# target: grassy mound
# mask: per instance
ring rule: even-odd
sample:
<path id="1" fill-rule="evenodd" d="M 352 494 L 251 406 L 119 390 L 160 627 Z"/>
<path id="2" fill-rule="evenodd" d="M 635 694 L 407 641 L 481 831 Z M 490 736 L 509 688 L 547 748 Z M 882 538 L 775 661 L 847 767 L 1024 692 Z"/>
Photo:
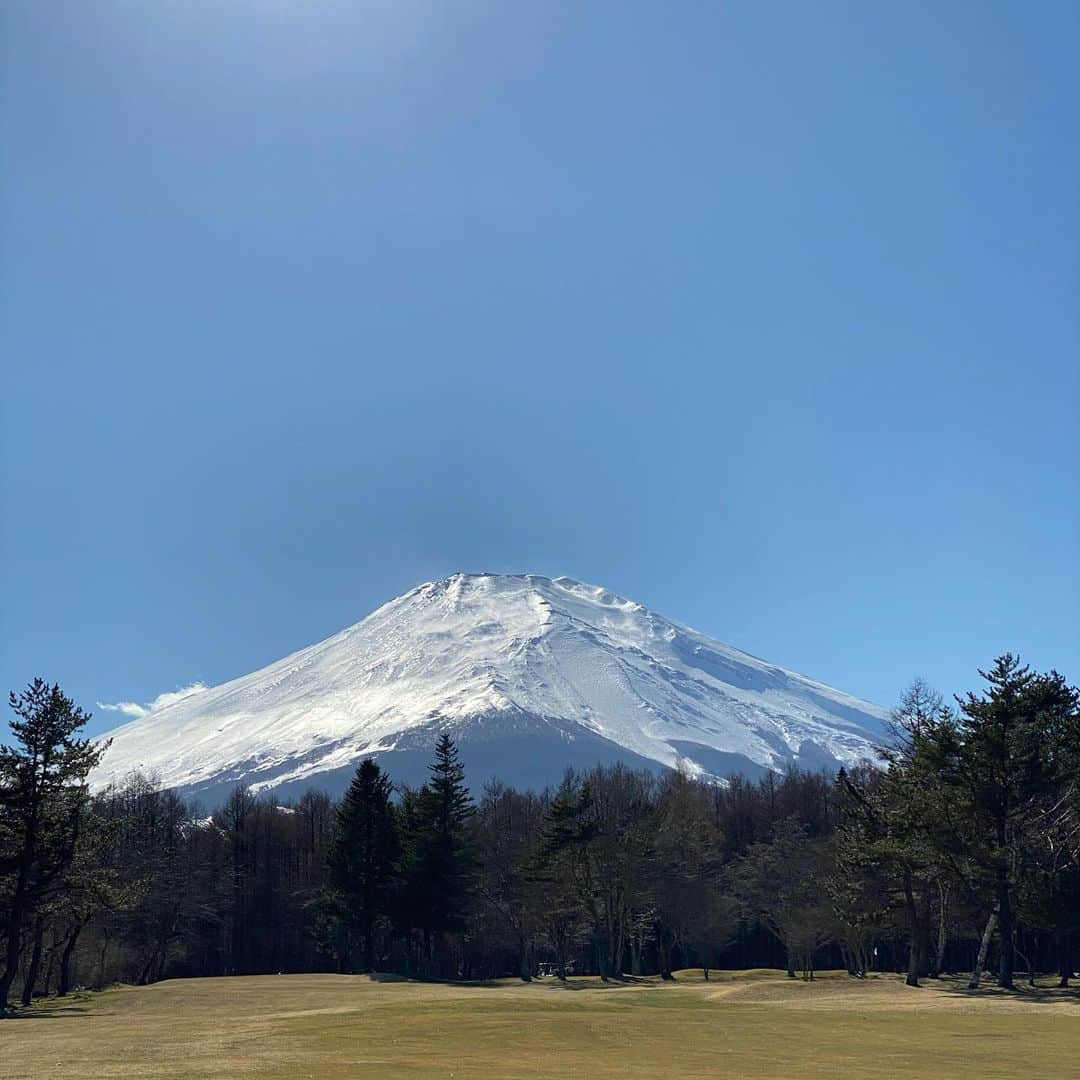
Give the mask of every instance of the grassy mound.
<path id="1" fill-rule="evenodd" d="M 586 978 L 525 984 L 509 980 L 483 985 L 431 984 L 331 975 L 270 976 L 172 981 L 37 1004 L 15 1020 L 2 1024 L 0 1074 L 6 1077 L 223 1077 L 440 1076 L 509 1078 L 572 1075 L 592 1078 L 634 1075 L 815 1077 L 841 1070 L 862 1077 L 1069 1075 L 1080 1055 L 1080 1001 L 1075 994 L 1046 991 L 1001 997 L 992 991 L 971 995 L 950 979 L 915 991 L 889 975 L 857 981 L 829 972 L 813 983 L 794 982 L 773 971 L 715 972 L 707 983 L 699 970 L 678 972 L 674 983 L 642 978 L 619 985 Z"/>

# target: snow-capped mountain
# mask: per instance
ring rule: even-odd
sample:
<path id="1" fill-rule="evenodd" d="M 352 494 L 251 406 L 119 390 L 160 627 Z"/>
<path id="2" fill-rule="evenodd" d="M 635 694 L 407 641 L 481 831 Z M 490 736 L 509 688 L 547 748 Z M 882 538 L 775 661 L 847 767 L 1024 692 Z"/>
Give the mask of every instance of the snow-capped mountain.
<path id="1" fill-rule="evenodd" d="M 587 767 L 620 759 L 635 767 L 684 767 L 699 775 L 757 774 L 793 763 L 813 769 L 870 758 L 886 711 L 717 642 L 605 590 L 566 578 L 459 574 L 418 586 L 341 632 L 249 675 L 183 697 L 110 733 L 113 743 L 92 779 L 97 788 L 137 770 L 157 776 L 162 784 L 214 802 L 239 780 L 256 789 L 295 793 L 306 786 L 342 791 L 360 757 L 375 755 L 396 780 L 421 780 L 437 734 L 446 729 L 454 735 L 474 786 L 495 775 L 508 782 L 536 787 L 557 782 L 566 766 Z"/>

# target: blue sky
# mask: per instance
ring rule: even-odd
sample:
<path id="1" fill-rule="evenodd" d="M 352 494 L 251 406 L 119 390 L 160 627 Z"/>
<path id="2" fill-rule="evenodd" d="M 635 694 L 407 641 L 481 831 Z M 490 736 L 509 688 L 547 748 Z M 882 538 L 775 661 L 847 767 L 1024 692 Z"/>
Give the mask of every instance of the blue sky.
<path id="1" fill-rule="evenodd" d="M 563 574 L 603 584 L 727 642 L 887 706 L 917 673 L 949 692 L 972 685 L 976 667 L 1007 648 L 1078 679 L 1080 151 L 1076 140 L 1080 12 L 1074 3 L 633 3 L 196 0 L 168 3 L 9 0 L 0 7 L 0 558 L 0 675 L 7 690 L 42 674 L 83 702 L 147 699 L 196 680 L 220 683 L 338 630 L 411 585 L 462 569 Z M 123 718 L 98 711 L 95 732 Z"/>

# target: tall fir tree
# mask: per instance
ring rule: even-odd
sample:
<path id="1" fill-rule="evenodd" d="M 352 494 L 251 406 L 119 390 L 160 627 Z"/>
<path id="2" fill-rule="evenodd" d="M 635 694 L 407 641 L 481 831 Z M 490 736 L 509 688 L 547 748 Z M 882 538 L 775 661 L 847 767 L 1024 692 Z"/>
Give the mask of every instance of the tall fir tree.
<path id="1" fill-rule="evenodd" d="M 86 778 L 106 748 L 77 735 L 90 717 L 56 686 L 37 678 L 22 693 L 10 693 L 9 703 L 17 718 L 9 723 L 15 745 L 0 747 L 0 901 L 3 913 L 2 931 L 5 945 L 0 981 L 0 1017 L 6 1013 L 10 989 L 18 970 L 25 926 L 34 923 L 34 941 L 39 939 L 37 919 L 46 903 L 61 890 L 66 872 L 74 861 L 89 800 Z"/>
<path id="2" fill-rule="evenodd" d="M 956 726 L 937 732 L 938 770 L 947 790 L 946 850 L 962 859 L 953 865 L 969 867 L 967 887 L 974 893 L 982 891 L 991 927 L 996 920 L 1000 939 L 999 982 L 1003 988 L 1014 988 L 1016 907 L 1033 870 L 1050 821 L 1048 810 L 1060 801 L 1064 784 L 1074 783 L 1069 766 L 1075 760 L 1076 694 L 1056 673 L 1038 676 L 1011 654 L 1003 654 L 983 676 L 989 686 L 981 693 L 970 692 L 958 700 L 960 712 Z"/>
<path id="3" fill-rule="evenodd" d="M 941 818 L 944 794 L 938 779 L 934 747 L 940 734 L 952 738 L 955 719 L 938 694 L 919 679 L 904 694 L 899 707 L 892 714 L 892 743 L 881 751 L 888 767 L 881 773 L 851 775 L 840 770 L 841 816 L 838 833 L 838 859 L 837 898 L 851 897 L 853 883 L 863 895 L 879 895 L 886 910 L 899 913 L 909 935 L 907 985 L 919 986 L 919 978 L 931 973 L 930 926 L 932 896 L 943 871 L 934 845 L 936 824 Z"/>
<path id="4" fill-rule="evenodd" d="M 349 944 L 356 935 L 360 940 L 362 970 L 370 972 L 376 969 L 376 939 L 380 924 L 388 917 L 400 848 L 396 815 L 391 801 L 392 787 L 390 779 L 370 757 L 361 763 L 338 809 L 334 836 L 328 856 L 328 882 L 332 897 L 333 917 L 345 932 L 337 938 Z"/>
<path id="5" fill-rule="evenodd" d="M 435 962 L 433 951 L 436 941 L 444 935 L 461 933 L 467 926 L 476 880 L 475 844 L 471 833 L 474 805 L 465 782 L 465 772 L 452 738 L 444 732 L 437 741 L 428 783 L 412 796 L 407 806 L 402 886 L 408 897 L 414 928 L 421 930 L 423 941 L 421 968 L 430 974 Z"/>

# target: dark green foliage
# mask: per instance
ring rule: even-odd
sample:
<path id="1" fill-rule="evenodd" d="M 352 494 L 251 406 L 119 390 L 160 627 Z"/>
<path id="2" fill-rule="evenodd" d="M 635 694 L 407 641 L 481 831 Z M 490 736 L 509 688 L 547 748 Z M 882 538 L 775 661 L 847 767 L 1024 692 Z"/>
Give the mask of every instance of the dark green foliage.
<path id="1" fill-rule="evenodd" d="M 389 779 L 374 762 L 363 762 L 340 805 L 315 792 L 286 807 L 239 787 L 212 817 L 139 776 L 90 799 L 83 781 L 98 752 L 75 734 L 84 718 L 58 690 L 37 682 L 18 700 L 17 746 L 0 755 L 0 929 L 6 935 L 7 979 L 28 1002 L 36 991 L 188 975 L 375 968 L 440 979 L 594 971 L 607 979 L 656 972 L 669 979 L 685 966 L 787 966 L 811 979 L 816 966 L 845 964 L 853 975 L 906 968 L 912 985 L 940 970 L 980 969 L 988 951 L 1008 987 L 1015 966 L 1051 968 L 1067 983 L 1080 946 L 1080 713 L 1076 693 L 1057 673 L 1034 674 L 1006 655 L 988 672 L 985 692 L 964 696 L 955 712 L 920 682 L 902 697 L 883 768 L 866 762 L 835 777 L 793 771 L 718 785 L 673 772 L 661 778 L 617 766 L 567 776 L 557 790 L 523 794 L 493 782 L 474 808 L 453 741 L 441 737 L 426 785 L 394 794 Z"/>
<path id="2" fill-rule="evenodd" d="M 958 700 L 960 710 L 955 723 L 944 725 L 932 734 L 933 765 L 943 787 L 943 808 L 937 831 L 940 846 L 955 876 L 984 912 L 996 914 L 1000 943 L 999 982 L 1008 989 L 1013 985 L 1017 904 L 1048 848 L 1057 843 L 1068 849 L 1073 821 L 1066 807 L 1075 804 L 1077 776 L 1074 767 L 1078 748 L 1077 693 L 1055 672 L 1037 676 L 1010 654 L 1004 654 L 983 677 L 989 685 L 981 694 L 970 692 Z M 1065 872 L 1062 864 L 1052 878 Z"/>
<path id="3" fill-rule="evenodd" d="M 1005 989 L 1013 987 L 1019 915 L 1026 913 L 1030 923 L 1057 934 L 1065 951 L 1076 928 L 1068 913 L 1075 871 L 1080 862 L 1080 820 L 1077 815 L 1080 738 L 1077 693 L 1055 672 L 1039 676 L 1006 653 L 983 675 L 988 689 L 958 699 L 959 713 L 947 709 L 917 683 L 898 714 L 898 744 L 888 755 L 888 771 L 862 785 L 843 778 L 848 800 L 840 847 L 841 865 L 849 879 L 875 880 L 886 907 L 903 906 L 909 931 L 909 983 L 926 971 L 933 897 L 939 903 L 940 937 L 944 935 L 945 896 L 957 893 L 989 930 L 998 929 L 1000 983 Z"/>
<path id="4" fill-rule="evenodd" d="M 333 951 L 345 969 L 354 969 L 358 960 L 363 971 L 376 970 L 376 936 L 390 915 L 400 849 L 397 820 L 391 801 L 392 786 L 389 778 L 371 759 L 365 759 L 359 767 L 337 812 L 335 831 L 327 862 L 329 886 L 324 918 L 326 931 L 333 942 Z"/>
<path id="5" fill-rule="evenodd" d="M 454 965 L 448 955 L 436 956 L 442 935 L 460 935 L 467 928 L 477 876 L 474 840 L 471 827 L 475 810 L 465 782 L 464 770 L 452 739 L 444 732 L 436 745 L 430 780 L 418 791 L 406 793 L 401 814 L 403 850 L 400 876 L 402 898 L 400 920 L 406 930 L 420 933 L 420 949 L 417 961 L 420 972 L 452 974 Z"/>
<path id="6" fill-rule="evenodd" d="M 88 810 L 87 775 L 99 760 L 104 749 L 76 736 L 89 717 L 56 687 L 36 678 L 22 694 L 11 693 L 9 703 L 17 718 L 10 725 L 16 746 L 0 746 L 0 897 L 3 919 L 4 955 L 0 978 L 0 1016 L 6 1012 L 9 992 L 18 970 L 24 927 L 32 917 L 37 923 L 34 932 L 35 946 L 40 950 L 45 906 L 61 894 L 66 873 L 75 859 Z"/>
<path id="7" fill-rule="evenodd" d="M 893 717 L 891 745 L 882 751 L 887 764 L 884 773 L 870 772 L 856 778 L 840 771 L 841 818 L 837 856 L 838 872 L 833 879 L 835 900 L 846 907 L 848 918 L 858 918 L 860 902 L 874 896 L 880 925 L 889 925 L 895 917 L 909 936 L 907 984 L 915 987 L 931 969 L 930 926 L 932 898 L 947 870 L 936 846 L 947 801 L 938 770 L 940 762 L 934 746 L 953 729 L 953 718 L 940 697 L 918 680 L 904 695 Z M 852 940 L 853 952 L 859 953 L 857 933 Z"/>

